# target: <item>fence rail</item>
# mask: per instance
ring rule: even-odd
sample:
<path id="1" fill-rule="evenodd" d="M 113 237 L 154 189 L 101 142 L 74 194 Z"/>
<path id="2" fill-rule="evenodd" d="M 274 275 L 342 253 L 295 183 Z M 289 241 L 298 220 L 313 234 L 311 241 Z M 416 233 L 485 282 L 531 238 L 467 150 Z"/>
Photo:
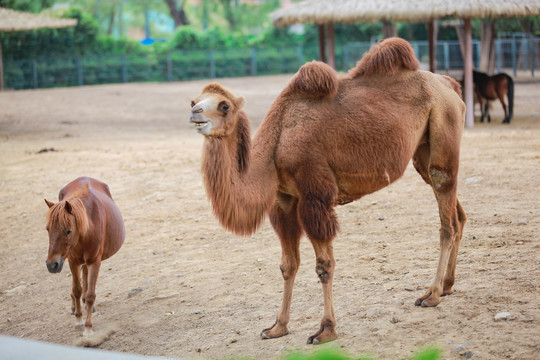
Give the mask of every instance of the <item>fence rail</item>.
<path id="1" fill-rule="evenodd" d="M 209 78 L 235 77 L 293 73 L 307 61 L 318 58 L 318 50 L 316 46 L 300 46 L 295 47 L 273 48 L 256 48 L 197 50 L 182 50 L 172 51 L 165 54 L 131 55 L 92 55 L 81 57 L 36 59 L 6 62 L 4 66 L 5 76 L 5 87 L 13 89 L 28 89 L 135 82 L 158 82 L 187 80 Z M 496 39 L 495 44 L 495 63 L 497 71 L 510 68 L 516 74 L 517 70 L 530 70 L 532 77 L 540 62 L 540 38 L 528 38 L 524 39 Z M 463 69 L 463 61 L 458 41 L 438 41 L 436 51 L 437 70 Z M 348 43 L 336 46 L 336 66 L 338 70 L 345 71 L 352 67 L 373 44 L 368 42 Z M 428 62 L 428 44 L 424 41 L 411 42 L 419 61 Z M 480 53 L 480 41 L 473 41 L 473 62 L 478 68 Z"/>

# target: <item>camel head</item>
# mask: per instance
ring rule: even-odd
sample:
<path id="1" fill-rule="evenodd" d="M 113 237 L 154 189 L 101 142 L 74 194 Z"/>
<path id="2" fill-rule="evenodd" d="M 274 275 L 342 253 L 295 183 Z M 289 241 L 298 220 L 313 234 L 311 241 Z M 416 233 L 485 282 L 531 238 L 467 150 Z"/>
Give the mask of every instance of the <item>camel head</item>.
<path id="1" fill-rule="evenodd" d="M 236 122 L 238 118 L 238 113 L 243 106 L 245 101 L 243 97 L 237 97 L 229 91 L 217 83 L 213 83 L 204 87 L 200 95 L 191 101 L 191 113 L 189 119 L 190 123 L 194 124 L 196 131 L 206 136 L 217 137 L 229 136 L 235 128 Z"/>

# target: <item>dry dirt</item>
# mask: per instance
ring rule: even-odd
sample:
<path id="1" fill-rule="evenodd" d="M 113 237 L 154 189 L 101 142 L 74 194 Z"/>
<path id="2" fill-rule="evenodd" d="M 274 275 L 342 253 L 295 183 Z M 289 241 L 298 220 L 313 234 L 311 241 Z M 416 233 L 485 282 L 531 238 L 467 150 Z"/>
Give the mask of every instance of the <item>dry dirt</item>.
<path id="1" fill-rule="evenodd" d="M 132 84 L 0 93 L 0 334 L 71 345 L 82 344 L 82 329 L 74 329 L 75 319 L 70 313 L 70 274 L 67 265 L 61 274 L 49 274 L 44 265 L 48 246 L 43 198 L 56 201 L 59 188 L 78 176 L 87 175 L 107 182 L 126 222 L 127 238 L 121 251 L 103 264 L 98 283 L 93 344 L 102 349 L 171 357 L 217 359 L 236 357 L 275 359 L 290 351 L 314 349 L 304 341 L 318 328 L 322 312 L 322 291 L 314 270 L 314 255 L 308 240 L 301 241 L 302 262 L 293 297 L 290 336 L 272 340 L 260 340 L 259 332 L 272 324 L 281 302 L 280 244 L 268 222 L 252 237 L 238 237 L 224 231 L 212 214 L 199 173 L 202 139 L 187 123 L 189 102 L 208 81 L 163 84 Z M 424 292 L 434 275 L 439 253 L 437 205 L 432 192 L 410 165 L 402 179 L 389 187 L 337 210 L 342 230 L 335 242 L 336 269 L 334 298 L 340 338 L 333 344 L 353 355 L 369 354 L 382 359 L 403 359 L 420 347 L 435 344 L 444 350 L 444 358 L 502 359 L 538 359 L 540 355 L 540 219 L 540 83 L 517 83 L 515 118 L 510 126 L 501 126 L 502 112 L 499 103 L 493 105 L 494 124 L 478 124 L 464 132 L 458 195 L 469 218 L 458 260 L 455 292 L 435 308 L 416 308 L 413 301 Z M 290 76 L 283 76 L 219 80 L 226 86 L 247 98 L 246 110 L 256 127 Z M 509 312 L 507 320 L 494 321 L 496 313 Z"/>

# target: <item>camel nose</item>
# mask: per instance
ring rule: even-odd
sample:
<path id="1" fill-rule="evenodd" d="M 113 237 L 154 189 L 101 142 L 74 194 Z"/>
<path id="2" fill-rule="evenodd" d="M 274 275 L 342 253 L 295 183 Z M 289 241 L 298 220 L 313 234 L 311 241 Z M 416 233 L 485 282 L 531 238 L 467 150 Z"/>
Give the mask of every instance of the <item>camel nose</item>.
<path id="1" fill-rule="evenodd" d="M 195 105 L 195 107 L 194 105 L 191 111 L 193 114 L 198 113 L 199 113 L 203 112 L 203 108 L 199 105 Z"/>

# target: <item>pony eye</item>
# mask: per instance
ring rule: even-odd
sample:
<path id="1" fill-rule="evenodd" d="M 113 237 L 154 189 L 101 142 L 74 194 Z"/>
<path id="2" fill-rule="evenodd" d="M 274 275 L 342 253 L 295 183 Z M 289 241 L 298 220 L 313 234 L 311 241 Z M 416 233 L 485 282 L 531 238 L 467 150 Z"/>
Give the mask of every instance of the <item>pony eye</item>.
<path id="1" fill-rule="evenodd" d="M 72 232 L 72 230 L 68 230 L 65 232 L 68 237 Z"/>
<path id="2" fill-rule="evenodd" d="M 191 101 L 191 107 L 193 108 L 196 104 L 194 101 Z"/>

